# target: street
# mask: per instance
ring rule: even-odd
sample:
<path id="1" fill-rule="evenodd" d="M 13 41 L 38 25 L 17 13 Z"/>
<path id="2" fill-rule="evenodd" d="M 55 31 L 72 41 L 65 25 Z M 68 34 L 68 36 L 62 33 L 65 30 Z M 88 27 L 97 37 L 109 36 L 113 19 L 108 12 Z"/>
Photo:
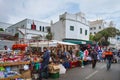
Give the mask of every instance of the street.
<path id="1" fill-rule="evenodd" d="M 83 68 L 80 67 L 74 68 L 67 70 L 66 74 L 60 75 L 60 78 L 58 79 L 54 79 L 57 80 L 120 80 L 120 62 L 118 63 L 114 63 L 111 65 L 111 69 L 108 71 L 106 70 L 106 66 L 105 62 L 101 63 L 103 62 L 99 63 L 98 62 L 95 69 L 92 69 L 91 64 L 89 65 L 87 65 Z M 52 79 L 47 79 L 50 80 L 54 80 Z"/>

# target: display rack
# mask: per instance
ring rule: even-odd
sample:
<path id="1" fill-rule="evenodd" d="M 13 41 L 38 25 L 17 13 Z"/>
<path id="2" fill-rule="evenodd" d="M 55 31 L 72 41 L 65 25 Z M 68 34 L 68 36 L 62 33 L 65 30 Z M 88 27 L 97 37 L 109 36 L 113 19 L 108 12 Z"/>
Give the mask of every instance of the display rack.
<path id="1" fill-rule="evenodd" d="M 10 77 L 4 78 L 0 78 L 0 80 L 12 80 L 18 78 L 24 78 L 22 79 L 26 78 L 30 78 L 31 74 L 30 70 L 25 70 L 27 71 L 23 71 L 22 74 L 18 75 L 15 75 Z M 0 67 L 14 66 L 27 65 L 31 64 L 30 63 L 30 61 L 25 61 L 27 62 L 8 62 L 0 63 Z"/>
<path id="2" fill-rule="evenodd" d="M 13 76 L 5 78 L 0 78 L 0 80 L 12 80 L 18 78 L 23 78 L 22 75 L 16 75 L 14 76 Z"/>
<path id="3" fill-rule="evenodd" d="M 30 64 L 30 61 L 25 61 L 27 62 L 8 62 L 0 63 L 0 67 L 11 66 L 23 65 L 27 64 L 26 65 Z"/>

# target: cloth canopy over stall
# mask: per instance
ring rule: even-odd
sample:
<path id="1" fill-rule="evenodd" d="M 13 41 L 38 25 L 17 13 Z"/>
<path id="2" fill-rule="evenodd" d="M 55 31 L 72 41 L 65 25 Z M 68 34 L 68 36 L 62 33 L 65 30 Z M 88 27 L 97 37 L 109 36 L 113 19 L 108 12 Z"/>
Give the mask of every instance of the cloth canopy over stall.
<path id="1" fill-rule="evenodd" d="M 49 42 L 47 41 L 42 41 L 38 42 L 34 42 L 29 44 L 30 47 L 49 47 L 47 46 L 52 47 L 56 46 L 56 43 L 54 43 L 50 41 Z"/>
<path id="2" fill-rule="evenodd" d="M 0 50 L 0 54 L 2 52 L 3 53 L 8 52 L 12 52 L 12 50 Z"/>
<path id="3" fill-rule="evenodd" d="M 51 41 L 54 42 L 58 44 L 69 45 L 73 46 L 71 45 L 77 45 L 77 44 L 66 42 L 54 40 Z"/>
<path id="4" fill-rule="evenodd" d="M 30 47 L 54 47 L 58 45 L 58 44 L 67 45 L 72 45 L 70 46 L 74 45 L 78 45 L 76 44 L 65 42 L 54 40 L 50 40 L 52 41 L 47 41 L 35 42 L 29 44 Z"/>

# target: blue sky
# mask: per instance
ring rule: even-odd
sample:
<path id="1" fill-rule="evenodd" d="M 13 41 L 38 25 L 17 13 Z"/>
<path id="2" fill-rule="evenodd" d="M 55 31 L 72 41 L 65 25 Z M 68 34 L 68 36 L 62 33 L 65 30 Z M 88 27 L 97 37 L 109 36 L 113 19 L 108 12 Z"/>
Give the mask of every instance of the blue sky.
<path id="1" fill-rule="evenodd" d="M 85 13 L 87 19 L 92 21 L 98 19 L 103 19 L 108 22 L 111 21 L 113 21 L 117 28 L 120 28 L 120 0 L 0 0 L 0 22 L 4 22 L 11 23 L 13 24 L 22 20 L 26 18 L 28 18 L 32 19 L 46 22 L 50 22 L 52 19 L 54 23 L 55 22 L 59 19 L 59 15 L 63 14 L 64 12 L 68 12 L 73 14 L 74 13 L 81 12 Z"/>

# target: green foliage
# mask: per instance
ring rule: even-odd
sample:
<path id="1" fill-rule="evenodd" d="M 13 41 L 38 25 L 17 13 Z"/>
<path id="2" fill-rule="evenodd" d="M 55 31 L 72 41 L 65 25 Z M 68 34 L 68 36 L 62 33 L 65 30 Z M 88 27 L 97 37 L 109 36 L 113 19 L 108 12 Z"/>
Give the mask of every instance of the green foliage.
<path id="1" fill-rule="evenodd" d="M 14 36 L 15 40 L 18 40 L 19 36 L 19 33 L 16 33 Z"/>
<path id="2" fill-rule="evenodd" d="M 52 34 L 50 31 L 46 36 L 47 41 L 48 40 L 52 40 L 53 35 Z"/>
<path id="3" fill-rule="evenodd" d="M 103 46 L 109 46 L 110 42 L 106 41 L 102 41 L 98 43 L 98 45 Z"/>
<path id="4" fill-rule="evenodd" d="M 16 32 L 15 37 L 19 37 L 19 33 L 17 33 Z"/>
<path id="5" fill-rule="evenodd" d="M 120 33 L 120 31 L 114 27 L 109 27 L 99 32 L 95 35 L 93 39 L 97 42 L 99 42 L 99 46 L 100 45 L 108 46 L 110 43 L 108 41 L 109 36 L 110 37 L 114 37 Z"/>
<path id="6" fill-rule="evenodd" d="M 100 40 L 102 38 L 102 34 L 98 33 L 94 36 L 93 40 L 94 38 L 94 42 L 95 40 L 96 42 Z"/>
<path id="7" fill-rule="evenodd" d="M 94 35 L 90 34 L 89 36 L 89 40 L 92 41 L 94 41 Z"/>
<path id="8" fill-rule="evenodd" d="M 0 31 L 4 31 L 3 28 L 0 28 Z"/>
<path id="9" fill-rule="evenodd" d="M 53 35 L 50 28 L 48 26 L 47 30 L 48 34 L 46 36 L 47 41 L 48 40 L 52 40 L 53 36 Z"/>

